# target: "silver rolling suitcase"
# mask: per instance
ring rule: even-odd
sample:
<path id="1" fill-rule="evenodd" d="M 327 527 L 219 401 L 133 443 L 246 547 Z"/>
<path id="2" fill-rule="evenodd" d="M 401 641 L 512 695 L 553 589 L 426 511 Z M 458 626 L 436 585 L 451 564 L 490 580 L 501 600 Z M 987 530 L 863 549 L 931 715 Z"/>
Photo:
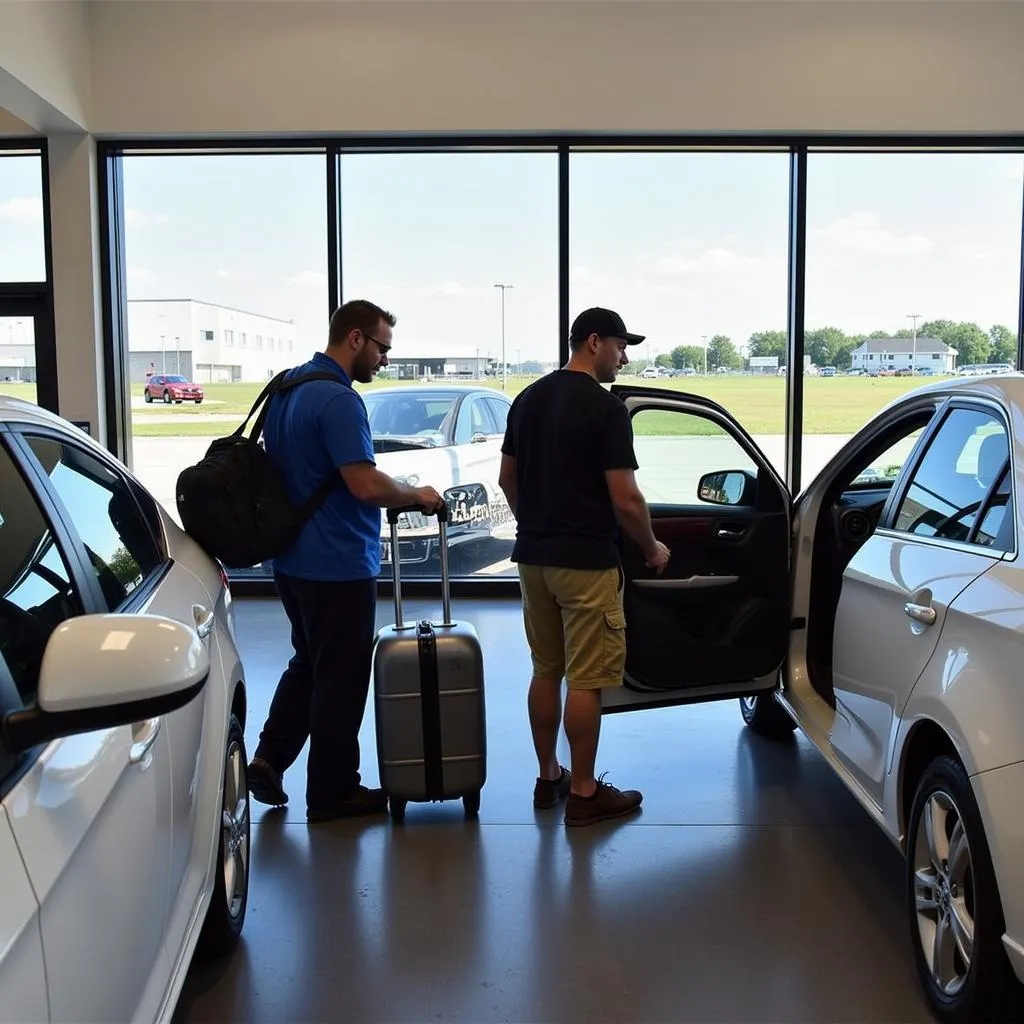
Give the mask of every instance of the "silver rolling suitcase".
<path id="1" fill-rule="evenodd" d="M 389 509 L 396 623 L 382 628 L 376 638 L 373 664 L 376 738 L 380 781 L 389 798 L 390 813 L 395 822 L 403 821 L 407 803 L 463 799 L 466 816 L 474 817 L 479 811 L 481 791 L 486 780 L 486 733 L 482 651 L 476 631 L 470 623 L 451 621 L 446 507 L 439 512 L 439 528 L 443 621 L 438 625 L 425 620 L 415 624 L 403 623 L 397 520 L 404 509 Z"/>

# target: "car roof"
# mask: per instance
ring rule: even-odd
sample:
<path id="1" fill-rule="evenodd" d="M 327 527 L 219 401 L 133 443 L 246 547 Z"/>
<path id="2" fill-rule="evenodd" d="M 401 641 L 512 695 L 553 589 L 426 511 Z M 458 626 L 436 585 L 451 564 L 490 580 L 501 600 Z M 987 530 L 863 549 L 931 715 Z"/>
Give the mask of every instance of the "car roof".
<path id="1" fill-rule="evenodd" d="M 461 385 L 413 385 L 375 388 L 369 391 L 361 392 L 364 399 L 380 395 L 388 396 L 401 395 L 409 395 L 422 397 L 433 396 L 467 396 L 476 394 L 508 400 L 508 396 L 504 393 L 495 389 L 485 387 Z"/>

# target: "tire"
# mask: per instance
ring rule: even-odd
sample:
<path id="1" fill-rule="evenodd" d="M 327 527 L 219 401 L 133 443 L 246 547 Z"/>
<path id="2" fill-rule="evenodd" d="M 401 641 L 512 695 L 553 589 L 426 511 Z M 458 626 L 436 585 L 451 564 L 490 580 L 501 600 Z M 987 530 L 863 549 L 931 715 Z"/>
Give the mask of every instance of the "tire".
<path id="1" fill-rule="evenodd" d="M 404 798 L 389 797 L 389 810 L 392 820 L 397 823 L 404 823 L 407 802 Z"/>
<path id="2" fill-rule="evenodd" d="M 165 390 L 163 394 L 163 402 L 166 404 L 171 404 L 171 397 L 170 392 Z"/>
<path id="3" fill-rule="evenodd" d="M 472 793 L 466 794 L 463 798 L 464 811 L 467 818 L 476 818 L 479 813 L 481 801 L 481 792 L 479 790 Z"/>
<path id="4" fill-rule="evenodd" d="M 203 399 L 197 399 L 196 398 L 195 403 L 197 406 L 201 404 L 202 404 Z"/>
<path id="5" fill-rule="evenodd" d="M 147 389 L 144 393 L 144 402 L 147 404 L 152 404 L 153 398 L 150 392 Z"/>
<path id="6" fill-rule="evenodd" d="M 246 771 L 247 761 L 243 732 L 237 716 L 231 715 L 224 759 L 223 780 L 218 825 L 220 835 L 215 870 L 214 890 L 197 947 L 197 955 L 207 960 L 224 956 L 234 948 L 242 931 L 246 914 L 250 871 L 250 807 Z M 230 872 L 233 881 L 231 898 L 229 900 L 227 876 Z"/>
<path id="7" fill-rule="evenodd" d="M 914 959 L 922 989 L 937 1019 L 951 1024 L 1018 1019 L 1022 993 L 1002 944 L 1004 921 L 997 885 L 981 818 L 966 771 L 958 761 L 946 755 L 936 758 L 924 772 L 915 792 L 908 821 L 906 859 L 906 901 Z M 968 964 L 957 938 L 969 928 L 973 932 Z M 934 973 L 931 966 L 940 934 L 939 921 L 946 925 L 942 930 L 942 964 Z M 929 839 L 929 818 L 933 838 Z"/>
<path id="8" fill-rule="evenodd" d="M 740 698 L 740 708 L 743 719 L 748 728 L 761 735 L 771 738 L 783 738 L 792 734 L 796 726 L 795 722 L 789 715 L 775 700 L 773 691 L 767 692 Z"/>

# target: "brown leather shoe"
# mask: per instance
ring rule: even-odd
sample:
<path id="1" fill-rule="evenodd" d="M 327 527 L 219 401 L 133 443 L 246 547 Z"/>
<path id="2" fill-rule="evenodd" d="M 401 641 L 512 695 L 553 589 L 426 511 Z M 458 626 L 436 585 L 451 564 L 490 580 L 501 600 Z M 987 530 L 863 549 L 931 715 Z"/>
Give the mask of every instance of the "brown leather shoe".
<path id="1" fill-rule="evenodd" d="M 561 777 L 552 781 L 538 777 L 536 781 L 533 797 L 533 804 L 535 809 L 549 809 L 555 807 L 560 800 L 565 798 L 570 793 L 571 779 L 571 773 L 564 767 L 560 766 Z"/>
<path id="2" fill-rule="evenodd" d="M 317 823 L 381 813 L 387 811 L 387 796 L 383 789 L 371 789 L 361 786 L 350 798 L 329 808 L 307 808 L 307 822 Z"/>
<path id="3" fill-rule="evenodd" d="M 574 793 L 570 793 L 566 803 L 564 822 L 566 826 L 582 826 L 591 825 L 602 821 L 624 817 L 638 810 L 643 798 L 639 791 L 631 790 L 621 791 L 598 778 L 595 793 L 589 797 L 583 797 Z"/>

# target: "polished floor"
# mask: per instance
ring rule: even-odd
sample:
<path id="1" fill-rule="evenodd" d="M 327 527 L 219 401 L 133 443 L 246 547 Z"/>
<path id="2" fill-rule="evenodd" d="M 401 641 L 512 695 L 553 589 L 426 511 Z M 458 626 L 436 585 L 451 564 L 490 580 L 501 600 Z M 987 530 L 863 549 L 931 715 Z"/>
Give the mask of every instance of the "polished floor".
<path id="1" fill-rule="evenodd" d="M 255 803 L 249 908 L 242 944 L 230 958 L 212 967 L 192 969 L 175 1019 L 185 1021 L 517 1022 L 658 1021 L 913 1022 L 931 1019 L 916 987 L 902 900 L 900 856 L 804 740 L 770 743 L 743 730 L 736 702 L 605 717 L 598 766 L 615 785 L 644 791 L 642 813 L 623 822 L 567 831 L 558 811 L 535 812 L 530 801 L 536 769 L 524 710 L 528 664 L 517 601 L 456 602 L 455 613 L 475 623 L 485 649 L 490 770 L 478 823 L 464 821 L 461 804 L 410 805 L 404 827 L 393 827 L 387 818 L 308 827 L 304 818 L 304 762 L 285 776 L 292 804 L 277 813 Z M 249 682 L 248 746 L 253 750 L 278 674 L 289 652 L 286 619 L 276 601 L 245 600 L 237 603 L 239 637 Z M 371 700 L 362 731 L 366 782 L 377 781 Z M 407 616 L 439 613 L 429 602 L 407 602 Z M 393 621 L 390 605 L 380 603 L 379 622 Z"/>

